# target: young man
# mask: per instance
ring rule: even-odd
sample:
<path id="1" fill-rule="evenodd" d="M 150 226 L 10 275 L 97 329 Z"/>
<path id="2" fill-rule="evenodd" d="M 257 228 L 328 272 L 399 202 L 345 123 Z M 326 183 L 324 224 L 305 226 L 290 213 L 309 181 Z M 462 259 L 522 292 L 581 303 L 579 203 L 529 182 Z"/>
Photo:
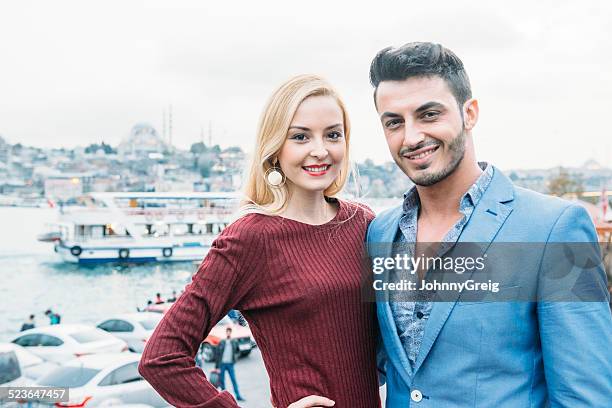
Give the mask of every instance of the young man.
<path id="1" fill-rule="evenodd" d="M 232 329 L 229 325 L 226 329 L 226 339 L 221 340 L 217 348 L 216 361 L 216 366 L 220 371 L 220 377 L 221 389 L 225 391 L 225 373 L 228 372 L 232 383 L 237 401 L 244 401 L 240 394 L 235 374 L 235 368 L 236 356 L 239 352 L 237 341 L 231 339 Z"/>
<path id="2" fill-rule="evenodd" d="M 20 331 L 23 331 L 35 328 L 35 316 L 34 314 L 30 314 L 27 322 L 23 323 L 21 328 Z"/>
<path id="3" fill-rule="evenodd" d="M 379 52 L 371 64 L 370 79 L 375 88 L 374 99 L 389 149 L 397 165 L 416 185 L 405 194 L 403 205 L 380 214 L 370 225 L 367 240 L 371 257 L 393 257 L 392 242 L 412 249 L 411 255 L 422 254 L 418 244 L 437 243 L 433 249 L 474 242 L 490 270 L 504 272 L 493 276 L 500 281 L 496 293 L 503 301 L 461 301 L 467 294 L 466 288 L 443 296 L 440 291 L 430 290 L 377 294 L 377 307 L 385 359 L 381 365 L 387 384 L 387 408 L 408 407 L 608 407 L 612 393 L 612 327 L 603 267 L 596 262 L 587 273 L 578 275 L 580 289 L 592 294 L 585 302 L 563 295 L 557 281 L 546 279 L 552 268 L 548 246 L 553 243 L 596 243 L 598 238 L 587 212 L 580 206 L 517 187 L 493 165 L 477 162 L 472 134 L 478 119 L 479 109 L 477 100 L 472 98 L 469 80 L 460 58 L 441 45 L 429 43 L 411 43 L 399 48 L 388 48 Z M 525 256 L 504 256 L 500 244 L 509 242 L 525 244 Z M 427 280 L 433 271 L 422 267 L 416 276 Z M 466 279 L 473 275 L 457 272 L 445 277 Z M 393 280 L 399 271 L 391 269 L 385 278 Z M 550 289 L 547 298 L 542 297 L 547 284 Z M 496 251 L 499 255 L 486 257 L 486 253 Z"/>
<path id="4" fill-rule="evenodd" d="M 47 316 L 50 320 L 50 325 L 53 325 L 60 324 L 61 320 L 61 316 L 57 313 L 55 313 L 50 309 L 49 309 L 45 311 L 45 316 Z"/>

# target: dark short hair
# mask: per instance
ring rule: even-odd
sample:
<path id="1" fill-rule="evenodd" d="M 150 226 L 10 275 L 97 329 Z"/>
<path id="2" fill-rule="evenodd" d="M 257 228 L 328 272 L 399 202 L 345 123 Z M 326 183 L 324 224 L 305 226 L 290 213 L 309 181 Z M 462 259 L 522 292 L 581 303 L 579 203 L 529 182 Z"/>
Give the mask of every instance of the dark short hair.
<path id="1" fill-rule="evenodd" d="M 374 98 L 379 84 L 384 81 L 400 81 L 414 77 L 439 77 L 445 80 L 460 107 L 472 96 L 470 82 L 461 60 L 450 50 L 441 45 L 427 42 L 411 42 L 397 48 L 388 47 L 378 52 L 371 64 L 370 73 L 370 82 L 375 87 Z"/>

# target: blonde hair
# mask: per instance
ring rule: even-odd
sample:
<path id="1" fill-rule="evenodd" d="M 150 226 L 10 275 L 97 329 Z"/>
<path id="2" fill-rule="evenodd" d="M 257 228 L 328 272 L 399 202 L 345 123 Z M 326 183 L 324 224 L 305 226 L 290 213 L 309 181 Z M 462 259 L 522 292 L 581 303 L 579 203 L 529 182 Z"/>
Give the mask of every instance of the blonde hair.
<path id="1" fill-rule="evenodd" d="M 246 180 L 244 193 L 245 199 L 241 208 L 241 214 L 257 212 L 273 215 L 278 214 L 286 208 L 289 198 L 289 192 L 286 184 L 276 187 L 269 186 L 265 179 L 267 173 L 272 167 L 286 139 L 288 131 L 294 116 L 300 104 L 307 98 L 313 96 L 330 96 L 334 98 L 342 111 L 343 117 L 344 138 L 346 146 L 346 153 L 338 176 L 334 181 L 324 192 L 325 197 L 332 197 L 342 190 L 348 177 L 349 169 L 349 159 L 348 152 L 350 137 L 350 124 L 344 103 L 334 88 L 322 77 L 315 75 L 300 75 L 290 79 L 284 83 L 272 94 L 267 103 L 260 120 L 255 147 L 249 171 Z"/>

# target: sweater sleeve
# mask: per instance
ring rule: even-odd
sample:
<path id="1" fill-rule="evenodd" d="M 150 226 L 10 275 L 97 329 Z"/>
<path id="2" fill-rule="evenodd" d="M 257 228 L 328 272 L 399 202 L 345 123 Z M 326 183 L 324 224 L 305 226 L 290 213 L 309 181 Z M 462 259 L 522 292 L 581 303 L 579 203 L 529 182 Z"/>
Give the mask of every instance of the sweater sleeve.
<path id="1" fill-rule="evenodd" d="M 139 372 L 167 402 L 177 407 L 219 408 L 228 407 L 239 407 L 229 392 L 219 393 L 209 382 L 201 369 L 195 365 L 195 356 L 202 342 L 217 322 L 232 308 L 240 309 L 257 280 L 257 276 L 265 260 L 265 246 L 260 238 L 263 231 L 257 231 L 257 216 L 245 216 L 226 228 L 213 243 L 209 252 L 183 293 L 165 315 L 147 343 L 139 365 Z"/>

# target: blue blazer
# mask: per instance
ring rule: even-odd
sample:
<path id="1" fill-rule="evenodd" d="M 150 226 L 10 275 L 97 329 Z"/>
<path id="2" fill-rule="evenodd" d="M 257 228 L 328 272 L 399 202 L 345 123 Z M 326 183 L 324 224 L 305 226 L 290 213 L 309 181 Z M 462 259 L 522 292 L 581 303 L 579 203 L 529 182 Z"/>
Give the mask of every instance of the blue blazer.
<path id="1" fill-rule="evenodd" d="M 463 302 L 451 301 L 435 303 L 425 327 L 422 344 L 413 370 L 399 339 L 388 301 L 377 301 L 377 311 L 382 338 L 379 365 L 387 384 L 386 408 L 427 407 L 443 408 L 448 407 L 520 408 L 535 407 L 612 407 L 612 322 L 607 293 L 605 273 L 600 263 L 590 283 L 606 290 L 599 302 Z M 496 242 L 598 242 L 592 220 L 581 206 L 514 186 L 499 170 L 495 169 L 493 178 L 460 236 L 459 242 L 491 243 Z M 390 256 L 383 253 L 390 246 L 377 244 L 394 242 L 402 210 L 401 206 L 382 212 L 369 226 L 367 240 L 370 256 Z M 546 266 L 532 263 L 533 257 L 516 257 L 513 267 L 527 271 L 534 276 L 540 275 Z M 506 282 L 499 292 L 511 294 L 521 288 L 521 282 Z"/>

